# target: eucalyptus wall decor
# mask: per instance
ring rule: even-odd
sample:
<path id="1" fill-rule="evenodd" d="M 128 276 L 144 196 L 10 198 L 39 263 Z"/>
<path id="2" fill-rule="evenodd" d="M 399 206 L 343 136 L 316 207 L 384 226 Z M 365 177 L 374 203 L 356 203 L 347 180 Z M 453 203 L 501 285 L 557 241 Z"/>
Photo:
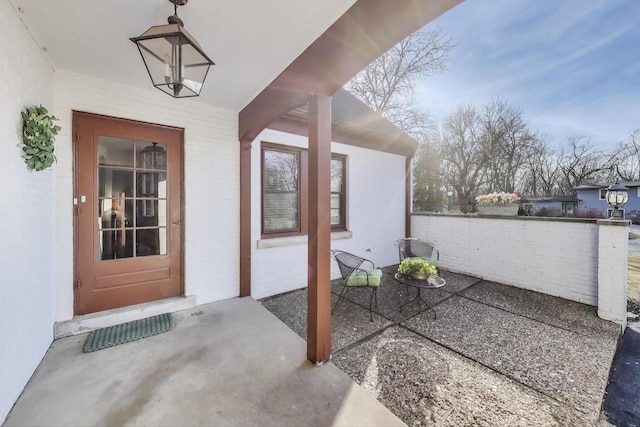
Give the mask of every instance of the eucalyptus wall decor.
<path id="1" fill-rule="evenodd" d="M 59 119 L 50 114 L 46 108 L 41 105 L 28 107 L 21 113 L 23 121 L 23 143 L 18 145 L 23 149 L 25 161 L 29 169 L 39 171 L 43 170 L 51 166 L 56 160 L 54 153 L 54 143 L 55 137 L 62 128 L 52 122 Z"/>

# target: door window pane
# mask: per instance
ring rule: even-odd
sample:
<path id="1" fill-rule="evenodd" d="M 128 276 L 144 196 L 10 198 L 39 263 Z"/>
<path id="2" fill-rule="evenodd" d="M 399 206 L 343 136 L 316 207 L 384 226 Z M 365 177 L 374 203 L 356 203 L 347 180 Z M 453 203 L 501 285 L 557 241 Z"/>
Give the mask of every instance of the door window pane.
<path id="1" fill-rule="evenodd" d="M 141 229 L 136 231 L 136 256 L 166 255 L 166 228 L 154 228 L 150 229 Z"/>
<path id="2" fill-rule="evenodd" d="M 106 136 L 98 136 L 98 165 L 113 166 L 134 167 L 134 145 L 133 140 Z"/>
<path id="3" fill-rule="evenodd" d="M 153 142 L 139 141 L 136 143 L 137 163 L 137 167 L 143 169 L 147 169 L 166 170 L 166 144 Z"/>
<path id="4" fill-rule="evenodd" d="M 131 170 L 116 169 L 108 167 L 99 167 L 98 194 L 99 197 L 118 197 L 122 196 L 127 197 L 133 197 L 133 171 Z"/>
<path id="5" fill-rule="evenodd" d="M 115 197 L 117 198 L 99 199 L 99 216 L 98 223 L 100 229 L 111 229 L 128 228 L 133 227 L 134 220 L 133 213 L 133 200 L 122 198 Z"/>
<path id="6" fill-rule="evenodd" d="M 159 197 L 163 198 L 166 197 L 166 172 L 144 172 L 138 171 L 136 175 L 136 192 L 137 197 Z"/>
<path id="7" fill-rule="evenodd" d="M 98 232 L 99 252 L 101 260 L 109 260 L 114 259 L 129 258 L 133 256 L 133 231 L 120 228 L 121 229 L 116 229 Z"/>
<path id="8" fill-rule="evenodd" d="M 136 227 L 163 226 L 167 226 L 166 219 L 167 215 L 166 214 L 167 205 L 166 200 L 144 199 L 142 200 L 137 200 L 136 218 Z"/>

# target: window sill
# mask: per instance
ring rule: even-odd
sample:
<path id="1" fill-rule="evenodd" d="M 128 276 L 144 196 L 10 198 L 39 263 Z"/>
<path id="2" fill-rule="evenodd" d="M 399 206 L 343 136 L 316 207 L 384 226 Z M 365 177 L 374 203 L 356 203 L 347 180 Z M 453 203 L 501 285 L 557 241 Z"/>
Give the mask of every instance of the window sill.
<path id="1" fill-rule="evenodd" d="M 297 236 L 281 237 L 277 238 L 263 239 L 257 241 L 257 249 L 262 249 L 292 246 L 306 244 L 308 240 L 307 235 L 299 235 Z M 337 231 L 331 233 L 331 241 L 340 240 L 352 238 L 353 233 L 350 231 Z"/>

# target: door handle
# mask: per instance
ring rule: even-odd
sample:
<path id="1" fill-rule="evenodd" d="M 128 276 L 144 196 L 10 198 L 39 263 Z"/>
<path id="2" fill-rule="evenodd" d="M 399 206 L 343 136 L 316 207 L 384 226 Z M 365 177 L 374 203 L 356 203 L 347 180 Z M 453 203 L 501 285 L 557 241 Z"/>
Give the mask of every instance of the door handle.
<path id="1" fill-rule="evenodd" d="M 177 225 L 181 225 L 181 220 L 179 219 L 171 222 L 173 223 L 171 224 Z"/>

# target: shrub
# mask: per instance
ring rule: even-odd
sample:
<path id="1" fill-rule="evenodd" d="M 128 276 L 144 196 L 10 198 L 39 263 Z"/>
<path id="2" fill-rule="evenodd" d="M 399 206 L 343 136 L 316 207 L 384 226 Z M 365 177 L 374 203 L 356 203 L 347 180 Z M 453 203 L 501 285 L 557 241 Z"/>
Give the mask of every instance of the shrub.
<path id="1" fill-rule="evenodd" d="M 580 209 L 574 212 L 573 217 L 576 218 L 587 218 L 602 219 L 606 218 L 606 214 L 600 210 L 592 208 L 590 209 Z"/>
<path id="2" fill-rule="evenodd" d="M 561 208 L 549 207 L 544 207 L 537 210 L 534 215 L 536 216 L 547 217 L 563 217 L 562 209 Z"/>

